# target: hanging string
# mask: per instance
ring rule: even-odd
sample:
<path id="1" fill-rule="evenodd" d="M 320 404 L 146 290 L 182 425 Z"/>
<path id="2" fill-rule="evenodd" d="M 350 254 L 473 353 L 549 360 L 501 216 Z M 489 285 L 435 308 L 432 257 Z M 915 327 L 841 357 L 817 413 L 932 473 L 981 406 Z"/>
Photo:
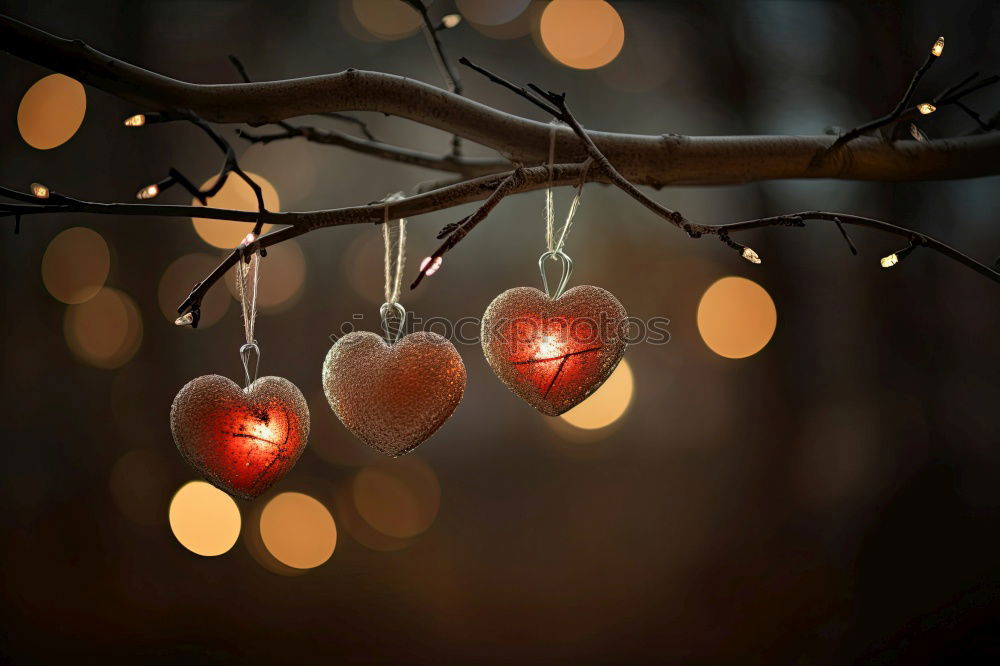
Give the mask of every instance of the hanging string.
<path id="1" fill-rule="evenodd" d="M 383 236 L 385 249 L 384 260 L 384 274 L 385 280 L 384 293 L 386 303 L 393 305 L 398 302 L 401 288 L 402 275 L 405 263 L 406 219 L 401 217 L 398 221 L 398 228 L 397 241 L 393 243 L 393 236 L 389 218 L 389 203 L 403 198 L 402 192 L 398 192 L 386 198 L 384 212 Z M 393 250 L 395 245 L 395 257 Z"/>
<path id="2" fill-rule="evenodd" d="M 240 350 L 245 373 L 245 389 L 256 379 L 256 366 L 252 377 L 249 368 L 249 357 L 251 352 L 255 353 L 257 366 L 259 366 L 259 351 L 254 334 L 254 329 L 257 313 L 257 300 L 260 266 L 260 254 L 258 249 L 252 255 L 249 264 L 241 257 L 237 264 L 237 277 L 245 337 L 246 341 Z M 249 277 L 252 271 L 252 279 Z"/>
<path id="3" fill-rule="evenodd" d="M 580 180 L 573 198 L 565 221 L 559 231 L 557 241 L 555 232 L 553 190 L 554 172 L 555 131 L 560 121 L 553 120 L 550 124 L 550 133 L 548 167 L 549 182 L 546 191 L 545 211 L 546 231 L 546 245 L 548 252 L 553 253 L 561 252 L 564 245 L 581 200 L 583 188 L 592 161 L 590 157 L 584 162 Z"/>

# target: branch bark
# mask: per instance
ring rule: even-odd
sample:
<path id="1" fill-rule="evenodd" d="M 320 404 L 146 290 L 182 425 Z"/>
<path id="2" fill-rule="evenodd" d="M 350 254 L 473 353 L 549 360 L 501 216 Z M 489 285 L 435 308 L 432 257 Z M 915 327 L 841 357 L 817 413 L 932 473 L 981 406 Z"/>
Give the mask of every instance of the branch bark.
<path id="1" fill-rule="evenodd" d="M 302 115 L 340 111 L 374 111 L 406 118 L 459 136 L 492 148 L 515 163 L 539 164 L 547 160 L 548 124 L 518 117 L 417 81 L 393 75 L 349 69 L 337 74 L 269 82 L 199 85 L 168 78 L 103 54 L 78 40 L 65 40 L 7 17 L 0 17 L 0 50 L 63 73 L 152 111 L 190 110 L 209 122 L 260 125 Z M 830 136 L 744 136 L 714 137 L 654 136 L 587 131 L 593 142 L 629 182 L 645 185 L 718 185 L 784 178 L 827 178 L 890 181 L 939 180 L 1000 174 L 1000 132 L 931 141 L 890 142 L 861 136 L 816 166 L 809 165 L 837 139 Z M 580 163 L 588 156 L 573 132 L 562 128 L 556 136 L 556 162 Z"/>

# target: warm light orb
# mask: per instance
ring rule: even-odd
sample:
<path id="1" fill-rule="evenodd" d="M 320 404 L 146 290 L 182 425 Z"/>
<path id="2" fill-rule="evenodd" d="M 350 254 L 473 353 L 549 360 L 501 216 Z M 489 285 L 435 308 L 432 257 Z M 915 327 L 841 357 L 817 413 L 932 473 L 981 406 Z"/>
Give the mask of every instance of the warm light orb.
<path id="1" fill-rule="evenodd" d="M 921 103 L 917 105 L 918 112 L 923 115 L 928 115 L 936 111 L 936 106 L 930 103 Z"/>
<path id="2" fill-rule="evenodd" d="M 604 0 L 553 0 L 545 8 L 541 18 L 540 33 L 543 44 L 551 56 L 562 64 L 578 69 L 596 69 L 609 63 L 617 57 L 624 43 L 625 33 L 621 18 L 612 5 Z"/>
<path id="3" fill-rule="evenodd" d="M 260 534 L 266 548 L 281 563 L 296 569 L 310 569 L 320 566 L 330 558 L 336 546 L 337 532 L 335 523 L 330 513 L 322 503 L 307 495 L 295 492 L 286 492 L 278 495 L 268 502 L 260 516 Z"/>
<path id="4" fill-rule="evenodd" d="M 385 535 L 399 539 L 406 539 L 417 535 L 429 528 L 437 514 L 440 503 L 440 487 L 436 476 L 427 463 L 412 454 L 406 457 L 389 461 L 382 461 L 364 468 L 355 477 L 352 484 L 354 504 L 359 514 L 369 525 Z"/>
<path id="5" fill-rule="evenodd" d="M 64 334 L 71 351 L 81 360 L 98 368 L 111 369 L 122 366 L 132 358 L 140 346 L 143 331 L 141 316 L 133 300 L 127 295 L 116 289 L 104 287 L 92 298 L 81 304 L 68 306 L 64 320 Z"/>
<path id="6" fill-rule="evenodd" d="M 306 277 L 306 269 L 305 256 L 298 242 L 290 239 L 267 249 L 267 257 L 260 261 L 262 276 L 258 283 L 258 307 L 261 311 L 271 314 L 284 311 L 296 304 L 303 293 Z M 226 283 L 234 299 L 239 301 L 239 289 L 235 270 L 226 275 Z M 248 284 L 252 284 L 255 269 L 251 263 L 248 272 Z"/>
<path id="7" fill-rule="evenodd" d="M 937 57 L 942 55 L 944 49 L 945 43 L 945 39 L 943 36 L 939 36 L 932 47 L 931 54 Z"/>
<path id="8" fill-rule="evenodd" d="M 193 553 L 204 556 L 216 556 L 228 552 L 237 541 L 241 526 L 241 516 L 235 501 L 224 492 L 203 481 L 191 481 L 178 490 L 171 501 L 168 514 L 171 529 L 178 542 Z"/>
<path id="9" fill-rule="evenodd" d="M 422 19 L 418 12 L 403 2 L 396 0 L 353 0 L 352 5 L 354 14 L 361 26 L 373 35 L 383 40 L 396 40 L 410 36 L 419 29 Z"/>
<path id="10" fill-rule="evenodd" d="M 82 227 L 74 227 L 63 231 L 54 237 L 47 247 L 42 259 L 41 272 L 44 285 L 53 297 L 66 304 L 78 304 L 86 302 L 96 295 L 104 285 L 110 270 L 110 252 L 107 244 L 100 234 L 88 228 Z"/>
<path id="11" fill-rule="evenodd" d="M 577 428 L 588 430 L 595 430 L 611 425 L 623 416 L 631 403 L 634 389 L 634 380 L 633 373 L 627 361 L 622 360 L 612 374 L 598 390 L 584 401 L 559 417 L 567 423 Z"/>
<path id="12" fill-rule="evenodd" d="M 50 194 L 50 190 L 45 184 L 34 182 L 30 184 L 30 189 L 33 196 L 40 199 L 45 199 L 49 198 Z"/>
<path id="13" fill-rule="evenodd" d="M 230 249 L 236 248 L 253 228 L 254 224 L 250 222 L 240 222 L 195 217 L 192 221 L 195 230 L 205 242 L 217 248 Z M 256 197 L 252 188 L 236 174 L 229 174 L 226 183 L 215 196 L 208 199 L 209 207 L 248 211 L 254 211 L 258 209 Z M 246 172 L 261 188 L 266 209 L 273 212 L 280 210 L 280 200 L 277 191 L 269 181 L 256 173 Z M 214 176 L 202 184 L 200 189 L 204 190 L 215 182 Z M 268 231 L 272 225 L 264 224 L 262 232 Z M 194 198 L 191 205 L 198 206 L 202 204 Z"/>
<path id="14" fill-rule="evenodd" d="M 187 296 L 195 285 L 213 270 L 220 262 L 220 258 L 204 253 L 194 253 L 181 256 L 172 262 L 164 271 L 158 286 L 158 302 L 161 310 L 168 321 L 174 322 L 178 317 L 177 307 Z M 202 299 L 199 325 L 199 329 L 208 327 L 220 321 L 228 310 L 231 300 L 224 289 L 210 289 Z"/>
<path id="15" fill-rule="evenodd" d="M 697 325 L 705 344 L 718 355 L 729 358 L 745 358 L 758 352 L 769 342 L 776 328 L 776 309 L 774 303 L 766 290 L 753 281 L 738 277 L 726 277 L 717 281 L 706 290 L 700 301 L 697 312 Z"/>
<path id="16" fill-rule="evenodd" d="M 77 81 L 61 74 L 52 74 L 41 79 L 31 86 L 24 95 L 18 108 L 17 121 L 19 132 L 24 141 L 36 149 L 45 150 L 57 147 L 68 141 L 77 132 L 83 121 L 86 109 L 86 94 L 82 85 Z"/>

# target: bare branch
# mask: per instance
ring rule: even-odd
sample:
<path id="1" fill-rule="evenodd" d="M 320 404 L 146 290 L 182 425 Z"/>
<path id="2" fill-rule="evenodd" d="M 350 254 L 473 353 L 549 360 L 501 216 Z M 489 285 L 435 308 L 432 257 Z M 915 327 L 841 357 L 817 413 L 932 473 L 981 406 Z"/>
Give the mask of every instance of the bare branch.
<path id="1" fill-rule="evenodd" d="M 189 109 L 208 122 L 243 122 L 259 125 L 296 116 L 339 111 L 373 111 L 400 116 L 452 133 L 492 148 L 515 163 L 540 164 L 547 160 L 548 124 L 516 117 L 431 86 L 398 76 L 354 70 L 329 75 L 273 82 L 198 85 L 167 78 L 98 52 L 80 42 L 59 38 L 6 17 L 0 17 L 0 49 L 63 73 L 146 108 L 156 110 Z M 588 135 L 625 178 L 640 185 L 716 185 L 785 178 L 829 178 L 885 181 L 889 182 L 973 177 L 1000 174 L 1000 132 L 923 142 L 887 142 L 862 136 L 851 143 L 850 159 L 825 161 L 818 169 L 808 166 L 817 153 L 826 150 L 835 139 L 827 135 L 714 137 L 646 136 L 589 131 Z M 586 156 L 576 136 L 566 129 L 556 135 L 556 153 L 561 163 L 580 163 Z"/>

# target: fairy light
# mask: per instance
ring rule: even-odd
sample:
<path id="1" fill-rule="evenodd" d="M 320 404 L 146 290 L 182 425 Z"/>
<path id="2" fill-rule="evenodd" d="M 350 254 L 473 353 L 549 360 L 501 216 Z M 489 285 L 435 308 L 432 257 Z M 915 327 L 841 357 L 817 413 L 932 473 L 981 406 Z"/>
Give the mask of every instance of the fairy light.
<path id="1" fill-rule="evenodd" d="M 930 103 L 921 103 L 917 105 L 918 111 L 923 115 L 928 115 L 936 111 L 936 106 Z"/>
<path id="2" fill-rule="evenodd" d="M 460 14 L 454 13 L 443 16 L 441 23 L 441 27 L 444 29 L 450 29 L 456 27 L 461 22 L 462 18 Z"/>
<path id="3" fill-rule="evenodd" d="M 939 36 L 932 47 L 931 52 L 932 56 L 938 57 L 942 55 L 945 41 L 943 36 Z"/>
<path id="4" fill-rule="evenodd" d="M 242 241 L 240 245 L 242 247 L 247 247 L 253 243 L 257 240 L 257 236 L 253 232 L 249 232 Z"/>
<path id="5" fill-rule="evenodd" d="M 442 257 L 438 256 L 433 258 L 433 264 L 432 261 L 432 257 L 427 257 L 423 259 L 420 266 L 420 270 L 423 271 L 426 276 L 431 276 L 439 269 L 443 261 Z"/>
<path id="6" fill-rule="evenodd" d="M 741 254 L 742 258 L 752 263 L 757 264 L 762 264 L 761 260 L 759 256 L 752 248 L 748 247 L 743 247 Z"/>
<path id="7" fill-rule="evenodd" d="M 905 248 L 897 251 L 880 259 L 880 264 L 882 268 L 891 268 L 895 266 L 908 256 L 914 249 L 915 245 L 912 243 Z"/>
<path id="8" fill-rule="evenodd" d="M 123 123 L 127 127 L 139 127 L 144 125 L 146 121 L 146 116 L 143 114 L 135 114 L 125 119 Z"/>
<path id="9" fill-rule="evenodd" d="M 194 320 L 194 316 L 193 312 L 189 312 L 173 320 L 176 326 L 189 326 L 193 325 Z"/>
<path id="10" fill-rule="evenodd" d="M 50 194 L 49 188 L 45 185 L 40 183 L 35 182 L 30 184 L 31 193 L 37 198 L 41 199 L 45 199 L 49 198 Z"/>
<path id="11" fill-rule="evenodd" d="M 151 184 L 140 189 L 136 194 L 136 198 L 142 200 L 155 198 L 160 192 L 158 184 Z"/>

